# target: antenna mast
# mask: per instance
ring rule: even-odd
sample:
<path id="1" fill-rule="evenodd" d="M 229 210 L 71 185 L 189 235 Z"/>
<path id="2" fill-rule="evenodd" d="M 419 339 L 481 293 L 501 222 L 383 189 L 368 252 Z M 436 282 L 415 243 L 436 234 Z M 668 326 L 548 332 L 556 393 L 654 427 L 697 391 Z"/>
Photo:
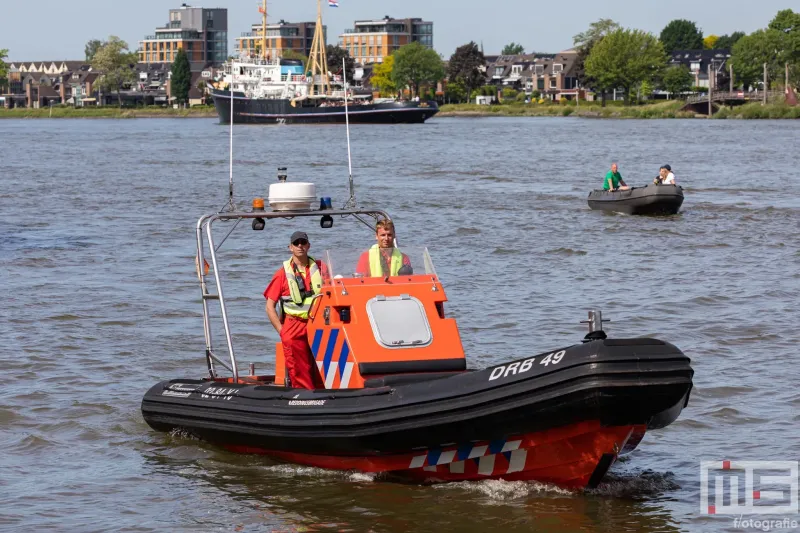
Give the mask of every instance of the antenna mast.
<path id="1" fill-rule="evenodd" d="M 261 47 L 261 58 L 266 60 L 268 56 L 267 51 L 267 0 L 263 0 L 263 4 L 262 7 L 259 7 L 259 11 L 262 15 L 262 32 Z"/>
<path id="2" fill-rule="evenodd" d="M 232 62 L 229 62 L 230 66 L 230 71 L 229 94 L 231 103 L 230 112 L 230 132 L 229 155 L 229 197 L 228 206 L 231 211 L 235 211 L 235 206 L 233 198 L 233 193 L 234 189 L 233 182 L 233 135 L 234 113 L 234 88 L 233 84 L 234 78 L 234 67 Z"/>
<path id="3" fill-rule="evenodd" d="M 309 68 L 312 78 L 312 82 L 309 93 L 310 97 L 316 94 L 329 94 L 330 90 L 330 85 L 328 77 L 328 68 L 325 43 L 325 36 L 322 21 L 321 0 L 317 0 L 317 5 L 318 11 L 315 32 L 311 48 L 309 59 Z M 316 81 L 319 74 L 319 83 Z M 319 91 L 316 90 L 319 85 Z"/>
<path id="4" fill-rule="evenodd" d="M 355 195 L 352 171 L 352 164 L 350 138 L 348 103 L 348 88 L 346 68 L 346 57 L 342 59 L 343 67 L 344 98 L 345 104 L 346 129 L 347 137 L 348 160 L 349 176 L 349 191 L 350 195 L 348 200 L 345 205 L 345 208 L 355 208 L 357 204 Z"/>

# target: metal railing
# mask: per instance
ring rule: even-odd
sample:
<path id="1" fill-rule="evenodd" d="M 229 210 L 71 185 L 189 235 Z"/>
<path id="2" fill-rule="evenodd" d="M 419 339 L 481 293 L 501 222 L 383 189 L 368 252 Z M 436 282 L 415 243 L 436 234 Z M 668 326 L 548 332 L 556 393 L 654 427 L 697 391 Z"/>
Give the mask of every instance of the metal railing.
<path id="1" fill-rule="evenodd" d="M 756 101 L 763 100 L 764 96 L 764 91 L 755 92 L 741 91 L 713 91 L 711 95 L 711 100 L 715 102 L 720 101 L 729 101 L 733 100 L 750 101 Z M 690 104 L 705 102 L 709 102 L 709 94 L 705 93 L 688 97 L 685 103 Z M 784 94 L 781 90 L 771 90 L 766 92 L 767 99 L 773 99 Z"/>
<path id="2" fill-rule="evenodd" d="M 363 222 L 359 215 L 369 216 L 377 220 L 381 218 L 389 219 L 388 214 L 382 210 L 368 209 L 334 209 L 330 210 L 277 211 L 221 212 L 201 217 L 196 224 L 196 239 L 197 249 L 196 264 L 201 293 L 203 312 L 204 333 L 206 348 L 206 357 L 210 378 L 218 377 L 214 367 L 219 366 L 231 372 L 235 384 L 239 379 L 239 372 L 234 351 L 232 336 L 219 268 L 218 250 L 241 220 L 258 219 L 266 220 L 271 219 L 306 217 L 320 217 L 324 216 L 339 217 L 353 216 Z M 228 361 L 214 351 L 210 311 L 208 301 L 217 301 L 220 309 L 220 317 L 223 327 L 228 357 Z M 215 221 L 234 222 L 234 226 L 217 246 L 212 235 L 212 226 Z M 206 256 L 212 261 L 208 267 L 211 272 L 206 271 Z M 209 278 L 213 278 L 214 282 L 212 285 Z"/>
<path id="3" fill-rule="evenodd" d="M 284 74 L 282 75 L 281 76 L 281 82 L 288 82 L 286 81 L 295 82 L 306 82 L 306 76 L 304 75 L 292 74 L 293 75 Z"/>

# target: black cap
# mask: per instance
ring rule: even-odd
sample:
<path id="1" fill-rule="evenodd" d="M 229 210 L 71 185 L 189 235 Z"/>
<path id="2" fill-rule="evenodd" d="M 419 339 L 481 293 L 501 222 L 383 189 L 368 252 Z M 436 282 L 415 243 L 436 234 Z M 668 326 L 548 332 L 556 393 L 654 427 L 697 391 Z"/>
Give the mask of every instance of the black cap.
<path id="1" fill-rule="evenodd" d="M 303 239 L 304 239 L 309 242 L 308 235 L 304 232 L 300 231 L 296 231 L 291 235 L 290 242 L 292 244 L 298 240 Z"/>
<path id="2" fill-rule="evenodd" d="M 666 164 L 661 167 L 662 168 L 663 168 L 671 172 L 671 168 L 669 164 Z"/>

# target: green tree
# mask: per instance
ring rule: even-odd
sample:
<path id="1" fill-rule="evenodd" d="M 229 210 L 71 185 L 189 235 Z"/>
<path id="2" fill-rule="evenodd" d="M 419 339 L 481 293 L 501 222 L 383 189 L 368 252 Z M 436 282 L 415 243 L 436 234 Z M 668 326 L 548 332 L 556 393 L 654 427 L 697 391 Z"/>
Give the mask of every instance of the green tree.
<path id="1" fill-rule="evenodd" d="M 611 19 L 600 19 L 590 24 L 587 30 L 578 34 L 573 37 L 573 45 L 577 48 L 590 48 L 606 35 L 620 28 L 619 24 Z"/>
<path id="2" fill-rule="evenodd" d="M 97 85 L 101 90 L 116 91 L 120 108 L 122 105 L 121 92 L 124 87 L 136 82 L 136 73 L 133 66 L 137 63 L 137 54 L 129 52 L 127 43 L 116 36 L 110 36 L 108 40 L 96 53 L 91 63 L 93 69 L 100 73 Z"/>
<path id="3" fill-rule="evenodd" d="M 511 42 L 510 44 L 505 45 L 502 50 L 501 55 L 517 55 L 524 54 L 524 48 L 522 45 L 515 42 Z"/>
<path id="4" fill-rule="evenodd" d="M 0 87 L 4 87 L 7 82 L 7 65 L 4 60 L 8 57 L 8 49 L 0 49 Z"/>
<path id="5" fill-rule="evenodd" d="M 785 61 L 797 67 L 800 66 L 800 13 L 796 13 L 789 9 L 779 11 L 775 17 L 769 24 L 768 29 L 777 31 L 784 35 L 783 43 L 784 57 Z"/>
<path id="6" fill-rule="evenodd" d="M 618 29 L 608 34 L 594 46 L 585 63 L 586 73 L 596 80 L 597 86 L 605 91 L 623 87 L 629 102 L 632 96 L 632 89 L 646 80 L 650 81 L 657 77 L 666 65 L 666 57 L 663 46 L 653 35 L 640 30 Z"/>
<path id="7" fill-rule="evenodd" d="M 585 62 L 593 47 L 606 35 L 620 28 L 619 24 L 611 19 L 599 19 L 598 21 L 591 23 L 587 30 L 574 36 L 573 43 L 578 53 L 576 60 L 574 72 L 580 87 L 596 88 L 596 80 L 586 74 L 585 66 Z M 604 90 L 601 94 L 602 105 L 605 106 L 605 93 Z"/>
<path id="8" fill-rule="evenodd" d="M 202 95 L 202 103 L 206 105 L 208 93 L 208 83 L 206 79 L 199 77 L 196 83 L 196 88 Z"/>
<path id="9" fill-rule="evenodd" d="M 99 49 L 104 45 L 103 41 L 95 39 L 91 39 L 85 46 L 85 59 L 87 62 L 91 62 Z"/>
<path id="10" fill-rule="evenodd" d="M 450 82 L 457 82 L 464 88 L 464 92 L 467 98 L 468 98 L 474 88 L 482 85 L 485 81 L 485 76 L 481 69 L 486 63 L 484 55 L 480 50 L 475 42 L 471 42 L 457 48 L 448 63 L 447 75 Z"/>
<path id="11" fill-rule="evenodd" d="M 675 50 L 703 49 L 703 34 L 697 27 L 695 23 L 684 19 L 677 19 L 670 22 L 662 31 L 660 35 L 660 39 L 667 54 L 671 54 Z"/>
<path id="12" fill-rule="evenodd" d="M 637 92 L 638 94 L 638 98 L 646 100 L 650 99 L 654 90 L 654 85 L 652 81 L 647 79 L 642 81 L 639 85 Z"/>
<path id="13" fill-rule="evenodd" d="M 326 53 L 328 64 L 328 68 L 331 73 L 335 73 L 342 74 L 343 59 L 345 62 L 346 68 L 346 72 L 348 83 L 352 83 L 355 67 L 355 60 L 350 56 L 349 51 L 337 46 L 327 45 L 326 49 Z"/>
<path id="14" fill-rule="evenodd" d="M 661 84 L 665 91 L 673 95 L 689 91 L 693 85 L 694 77 L 689 69 L 683 65 L 673 65 L 666 69 L 662 75 Z"/>
<path id="15" fill-rule="evenodd" d="M 453 81 L 449 81 L 446 87 L 445 94 L 445 100 L 450 103 L 454 102 L 459 103 L 469 99 L 470 94 L 462 83 L 457 80 Z"/>
<path id="16" fill-rule="evenodd" d="M 373 73 L 370 79 L 370 82 L 374 88 L 377 88 L 383 96 L 396 94 L 397 88 L 392 78 L 392 74 L 394 66 L 394 55 L 390 55 L 385 57 L 382 63 L 375 64 L 373 68 Z"/>
<path id="17" fill-rule="evenodd" d="M 707 36 L 703 40 L 703 45 L 704 49 L 712 50 L 716 49 L 716 45 L 719 39 L 719 36 L 712 34 Z"/>
<path id="18" fill-rule="evenodd" d="M 795 13 L 790 9 L 786 9 L 778 12 L 769 24 L 768 29 L 776 30 L 786 34 L 796 33 L 800 32 L 800 13 Z"/>
<path id="19" fill-rule="evenodd" d="M 786 42 L 786 34 L 774 29 L 762 29 L 744 37 L 735 44 L 732 51 L 731 63 L 736 79 L 746 86 L 756 83 L 763 78 L 763 65 L 767 63 L 767 70 L 768 80 L 772 81 L 782 78 L 784 66 L 789 58 L 785 48 Z"/>
<path id="20" fill-rule="evenodd" d="M 509 102 L 515 100 L 519 93 L 516 89 L 506 87 L 502 89 L 501 94 L 503 102 Z"/>
<path id="21" fill-rule="evenodd" d="M 745 36 L 744 32 L 737 31 L 729 35 L 724 35 L 720 36 L 715 45 L 717 49 L 731 50 L 736 42 L 740 39 Z"/>
<path id="22" fill-rule="evenodd" d="M 444 77 L 444 69 L 441 59 L 435 51 L 424 46 L 417 41 L 402 47 L 395 52 L 395 59 L 392 77 L 395 84 L 398 88 L 409 86 L 414 90 L 414 94 L 419 94 L 420 86 L 424 84 L 433 84 L 440 80 Z"/>
<path id="23" fill-rule="evenodd" d="M 178 104 L 187 104 L 189 100 L 189 93 L 191 86 L 191 71 L 189 59 L 185 51 L 182 48 L 178 50 L 171 68 L 171 78 L 170 83 L 171 91 L 171 95 L 176 98 Z"/>

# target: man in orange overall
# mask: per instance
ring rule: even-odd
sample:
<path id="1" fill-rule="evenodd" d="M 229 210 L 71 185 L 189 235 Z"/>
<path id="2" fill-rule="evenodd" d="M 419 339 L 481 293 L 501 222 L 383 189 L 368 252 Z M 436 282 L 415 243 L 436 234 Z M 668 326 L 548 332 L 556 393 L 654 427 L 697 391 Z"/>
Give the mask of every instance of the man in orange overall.
<path id="1" fill-rule="evenodd" d="M 291 387 L 309 389 L 326 388 L 317 367 L 308 342 L 307 331 L 308 315 L 316 294 L 321 291 L 323 280 L 329 277 L 325 264 L 308 256 L 310 244 L 306 233 L 298 231 L 292 234 L 289 249 L 292 255 L 275 273 L 264 293 L 266 300 L 266 313 L 271 323 L 280 336 Z M 279 302 L 283 311 L 283 322 L 279 316 L 275 308 Z"/>

